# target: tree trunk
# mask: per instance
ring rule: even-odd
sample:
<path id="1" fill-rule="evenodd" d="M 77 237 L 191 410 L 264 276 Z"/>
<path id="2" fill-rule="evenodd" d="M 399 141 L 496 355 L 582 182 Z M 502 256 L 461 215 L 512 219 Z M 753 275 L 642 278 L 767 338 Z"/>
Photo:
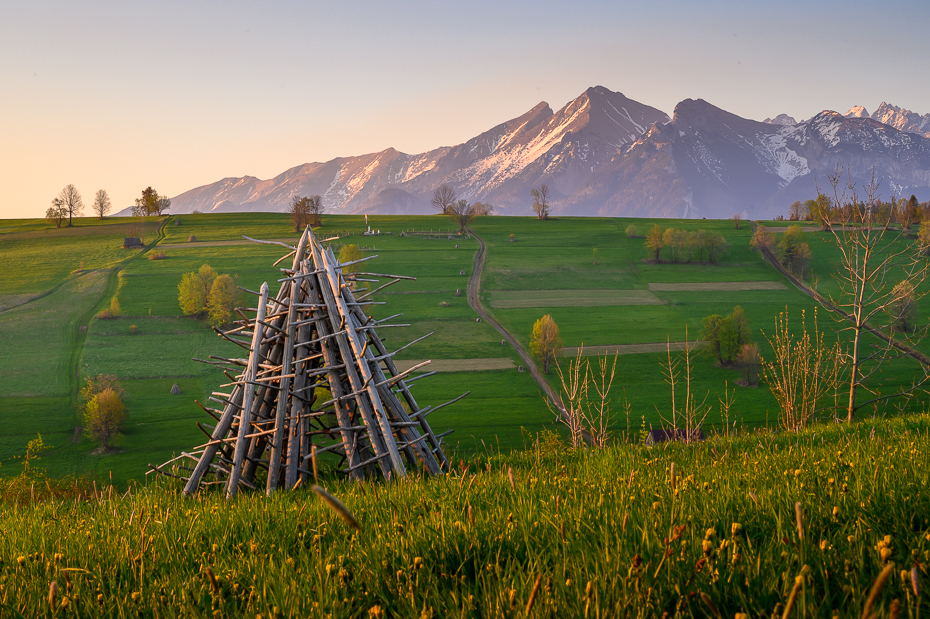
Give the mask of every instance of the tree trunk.
<path id="1" fill-rule="evenodd" d="M 851 375 L 850 379 L 849 398 L 847 413 L 847 422 L 853 422 L 855 415 L 856 391 L 858 385 L 859 367 L 859 350 L 861 331 L 861 327 L 857 325 L 855 328 L 855 333 L 852 351 Z"/>

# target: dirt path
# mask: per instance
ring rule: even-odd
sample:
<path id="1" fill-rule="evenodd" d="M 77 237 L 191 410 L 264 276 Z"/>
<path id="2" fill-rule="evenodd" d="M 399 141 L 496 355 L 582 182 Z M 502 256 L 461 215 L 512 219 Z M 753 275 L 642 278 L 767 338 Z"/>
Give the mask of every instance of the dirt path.
<path id="1" fill-rule="evenodd" d="M 549 398 L 559 411 L 564 409 L 561 400 L 545 379 L 537 366 L 535 361 L 511 333 L 502 327 L 485 309 L 480 302 L 480 281 L 487 250 L 487 246 L 484 240 L 472 230 L 468 230 L 479 242 L 479 249 L 475 257 L 474 269 L 468 283 L 467 294 L 468 303 L 479 316 L 493 326 L 514 348 L 520 356 L 524 364 L 543 391 Z"/>
<path id="2" fill-rule="evenodd" d="M 157 246 L 165 237 L 165 227 L 172 218 L 169 214 L 161 223 L 156 232 L 156 237 L 154 241 L 146 245 L 142 251 L 133 251 L 128 257 L 109 269 L 107 284 L 103 292 L 96 302 L 90 305 L 87 311 L 78 318 L 75 325 L 75 330 L 72 335 L 71 352 L 68 368 L 71 398 L 74 403 L 79 402 L 80 382 L 80 363 L 88 335 L 90 324 L 103 303 L 117 293 L 119 284 L 119 272 L 129 263 L 140 258 Z"/>

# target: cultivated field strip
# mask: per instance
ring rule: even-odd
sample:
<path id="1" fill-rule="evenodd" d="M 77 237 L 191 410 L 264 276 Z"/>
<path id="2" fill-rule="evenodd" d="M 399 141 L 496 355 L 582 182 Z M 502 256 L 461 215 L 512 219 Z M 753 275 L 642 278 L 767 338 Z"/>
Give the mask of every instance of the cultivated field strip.
<path id="1" fill-rule="evenodd" d="M 688 342 L 678 341 L 674 342 L 664 342 L 618 345 L 597 345 L 578 347 L 562 347 L 562 357 L 576 357 L 580 347 L 582 351 L 582 356 L 612 355 L 622 355 L 665 352 L 670 349 L 675 353 L 684 350 L 687 344 L 693 349 L 700 349 L 706 344 L 702 341 L 693 341 Z"/>
<path id="2" fill-rule="evenodd" d="M 511 358 L 474 358 L 472 359 L 432 359 L 428 366 L 424 366 L 421 372 L 464 372 L 514 369 L 515 365 Z M 402 372 L 425 362 L 425 358 L 415 360 L 399 360 L 395 362 L 398 370 Z"/>
<path id="3" fill-rule="evenodd" d="M 491 296 L 490 307 L 497 309 L 549 307 L 577 307 L 643 305 L 660 305 L 666 302 L 646 290 L 599 290 L 570 289 L 566 290 L 539 290 L 489 291 Z"/>
<path id="4" fill-rule="evenodd" d="M 649 291 L 662 292 L 719 292 L 765 290 L 787 290 L 786 286 L 781 281 L 731 281 L 727 282 L 688 282 L 666 283 L 648 283 Z"/>

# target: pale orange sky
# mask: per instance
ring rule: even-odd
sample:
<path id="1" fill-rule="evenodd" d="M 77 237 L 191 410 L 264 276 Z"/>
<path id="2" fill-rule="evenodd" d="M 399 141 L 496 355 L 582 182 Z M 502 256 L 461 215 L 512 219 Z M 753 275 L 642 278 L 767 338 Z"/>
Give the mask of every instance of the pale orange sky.
<path id="1" fill-rule="evenodd" d="M 897 24 L 930 24 L 928 4 L 901 0 L 883 4 L 880 14 L 867 2 L 600 2 L 481 2 L 458 6 L 432 2 L 217 2 L 99 3 L 36 2 L 0 9 L 0 218 L 41 216 L 64 184 L 75 183 L 89 206 L 97 189 L 107 189 L 117 210 L 129 205 L 148 184 L 169 197 L 228 176 L 271 177 L 302 163 L 395 148 L 410 153 L 462 142 L 545 101 L 557 109 L 592 85 L 602 85 L 671 114 L 678 100 L 698 97 L 744 117 L 758 120 L 785 112 L 800 120 L 827 108 L 843 112 L 857 103 L 872 111 L 883 100 L 923 114 L 930 112 L 930 82 L 926 78 L 926 47 L 921 37 L 876 26 L 889 14 Z"/>

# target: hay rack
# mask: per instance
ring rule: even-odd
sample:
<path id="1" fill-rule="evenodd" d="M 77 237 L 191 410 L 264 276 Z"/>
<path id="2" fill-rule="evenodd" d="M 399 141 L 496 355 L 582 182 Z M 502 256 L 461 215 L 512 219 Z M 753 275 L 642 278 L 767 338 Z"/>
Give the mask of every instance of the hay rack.
<path id="1" fill-rule="evenodd" d="M 427 421 L 427 415 L 468 395 L 464 394 L 442 405 L 420 407 L 410 390 L 411 383 L 436 372 L 413 375 L 430 361 L 399 371 L 392 357 L 430 334 L 389 353 L 377 330 L 405 325 L 390 323 L 398 314 L 377 321 L 365 313 L 366 306 L 384 303 L 371 300 L 373 294 L 408 277 L 356 271 L 356 265 L 375 256 L 340 264 L 331 248 L 325 247 L 308 226 L 296 247 L 274 241 L 247 240 L 283 245 L 291 251 L 274 264 L 293 258 L 291 268 L 284 268 L 277 296 L 270 296 L 267 282 L 259 292 L 245 291 L 259 297 L 256 307 L 238 311 L 242 319 L 227 330 L 215 329 L 220 336 L 248 351 L 247 358 L 235 359 L 211 356 L 209 360 L 195 360 L 221 367 L 230 381 L 209 397 L 219 408 L 200 405 L 214 419 L 215 425 L 198 424 L 209 441 L 149 471 L 183 478 L 185 495 L 192 495 L 202 486 L 223 486 L 229 499 L 241 488 L 260 490 L 262 471 L 267 494 L 311 481 L 318 458 L 329 452 L 338 458 L 337 469 L 354 480 L 379 475 L 390 481 L 417 469 L 433 476 L 449 469 L 442 438 L 452 430 L 436 435 Z M 388 281 L 356 297 L 357 282 L 376 282 Z"/>

